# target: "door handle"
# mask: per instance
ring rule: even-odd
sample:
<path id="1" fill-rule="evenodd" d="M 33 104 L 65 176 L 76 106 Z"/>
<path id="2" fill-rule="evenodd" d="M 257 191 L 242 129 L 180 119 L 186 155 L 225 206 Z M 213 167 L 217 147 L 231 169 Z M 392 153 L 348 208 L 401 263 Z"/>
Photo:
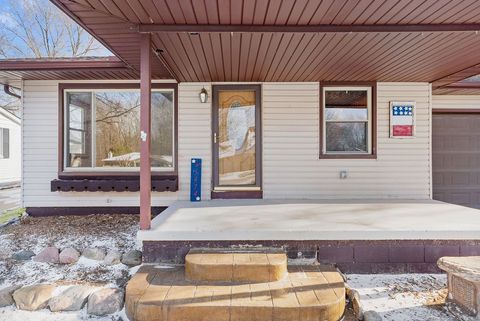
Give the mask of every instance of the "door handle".
<path id="1" fill-rule="evenodd" d="M 213 140 L 216 145 L 217 142 L 217 133 L 215 132 L 213 136 Z"/>

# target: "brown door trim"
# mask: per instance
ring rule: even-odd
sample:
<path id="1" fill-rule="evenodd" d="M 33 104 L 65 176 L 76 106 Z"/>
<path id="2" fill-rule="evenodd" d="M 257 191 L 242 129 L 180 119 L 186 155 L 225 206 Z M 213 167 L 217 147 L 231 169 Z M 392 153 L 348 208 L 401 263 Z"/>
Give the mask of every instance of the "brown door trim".
<path id="1" fill-rule="evenodd" d="M 219 179 L 218 170 L 219 166 L 218 151 L 218 145 L 214 141 L 214 133 L 218 131 L 218 92 L 228 90 L 234 91 L 251 90 L 255 91 L 256 106 L 255 107 L 255 135 L 256 139 L 255 148 L 255 167 L 256 165 L 255 174 L 256 185 L 239 186 L 239 190 L 243 190 L 242 191 L 242 195 L 248 194 L 249 191 L 244 191 L 241 187 L 258 187 L 261 191 L 262 185 L 262 148 L 261 111 L 261 85 L 252 85 L 248 84 L 244 85 L 233 85 L 212 85 L 212 130 L 211 134 L 212 144 L 212 159 L 213 157 L 212 166 L 212 197 L 219 193 L 225 196 L 228 194 L 237 195 L 236 193 L 229 193 L 213 191 L 214 187 L 219 187 Z M 256 198 L 262 194 L 257 191 L 252 191 L 252 198 Z M 234 186 L 230 188 L 234 190 Z"/>
<path id="2" fill-rule="evenodd" d="M 444 108 L 433 108 L 432 111 L 433 114 L 473 114 L 480 113 L 480 109 L 476 108 L 475 109 L 461 108 L 463 109 L 448 108 L 442 109 Z"/>

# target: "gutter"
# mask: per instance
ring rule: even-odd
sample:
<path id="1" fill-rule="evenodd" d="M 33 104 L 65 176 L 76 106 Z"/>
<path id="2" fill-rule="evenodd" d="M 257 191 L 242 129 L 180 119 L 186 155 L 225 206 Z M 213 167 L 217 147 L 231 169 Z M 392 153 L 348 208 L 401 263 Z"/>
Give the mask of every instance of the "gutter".
<path id="1" fill-rule="evenodd" d="M 21 96 L 17 94 L 12 91 L 11 90 L 11 86 L 7 84 L 4 84 L 4 91 L 6 94 L 16 98 L 21 99 Z"/>

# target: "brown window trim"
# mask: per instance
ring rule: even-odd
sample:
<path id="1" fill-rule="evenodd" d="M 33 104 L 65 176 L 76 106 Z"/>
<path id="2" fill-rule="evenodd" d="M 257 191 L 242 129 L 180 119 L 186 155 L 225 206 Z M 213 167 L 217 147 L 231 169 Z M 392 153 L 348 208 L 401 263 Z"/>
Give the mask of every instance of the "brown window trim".
<path id="1" fill-rule="evenodd" d="M 58 179 L 88 179 L 92 180 L 107 179 L 127 179 L 134 180 L 139 179 L 139 171 L 132 172 L 116 171 L 103 171 L 99 170 L 85 171 L 65 171 L 64 164 L 64 89 L 139 89 L 141 84 L 137 83 L 58 83 L 58 95 L 59 99 L 58 114 Z M 178 83 L 152 83 L 152 89 L 174 89 L 174 171 L 152 171 L 152 179 L 170 178 L 173 175 L 178 176 Z"/>
<path id="2" fill-rule="evenodd" d="M 344 81 L 346 82 L 320 82 L 319 92 L 320 96 L 319 117 L 319 126 L 320 130 L 319 135 L 319 159 L 377 159 L 377 82 L 364 81 L 356 82 Z M 371 153 L 367 154 L 327 154 L 323 152 L 323 128 L 324 124 L 323 113 L 323 88 L 328 87 L 346 87 L 344 86 L 359 87 L 372 87 L 372 94 L 371 123 L 372 121 L 371 130 L 372 139 L 371 142 Z"/>
<path id="3" fill-rule="evenodd" d="M 464 108 L 459 109 L 451 108 L 433 108 L 432 111 L 433 114 L 471 114 L 480 113 L 480 109 L 476 108 L 472 109 Z"/>

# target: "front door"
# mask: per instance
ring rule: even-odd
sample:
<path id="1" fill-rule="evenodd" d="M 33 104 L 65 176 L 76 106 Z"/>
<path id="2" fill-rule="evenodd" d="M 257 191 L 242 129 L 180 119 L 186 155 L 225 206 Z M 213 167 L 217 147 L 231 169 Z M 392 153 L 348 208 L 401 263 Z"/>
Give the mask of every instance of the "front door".
<path id="1" fill-rule="evenodd" d="M 213 153 L 213 183 L 214 191 L 261 191 L 261 164 L 260 89 L 260 85 L 215 85 L 213 89 L 213 125 L 212 129 Z"/>

